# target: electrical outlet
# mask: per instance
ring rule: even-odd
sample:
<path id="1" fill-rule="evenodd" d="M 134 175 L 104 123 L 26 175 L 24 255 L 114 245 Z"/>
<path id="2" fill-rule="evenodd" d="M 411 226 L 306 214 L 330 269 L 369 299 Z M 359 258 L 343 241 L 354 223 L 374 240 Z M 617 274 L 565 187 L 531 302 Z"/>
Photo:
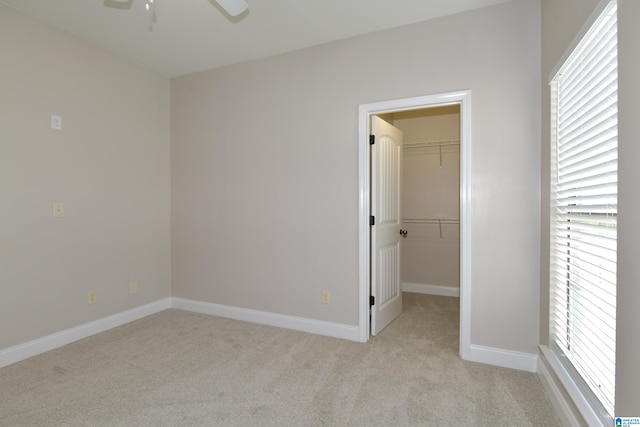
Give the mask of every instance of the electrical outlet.
<path id="1" fill-rule="evenodd" d="M 330 292 L 325 290 L 325 291 L 322 292 L 322 303 L 325 304 L 329 304 L 330 302 Z"/>
<path id="2" fill-rule="evenodd" d="M 60 218 L 64 217 L 64 206 L 62 202 L 54 202 L 53 205 L 53 217 L 56 218 Z"/>
<path id="3" fill-rule="evenodd" d="M 51 118 L 51 129 L 56 130 L 62 130 L 62 117 L 58 115 L 53 115 L 52 113 Z"/>
<path id="4" fill-rule="evenodd" d="M 95 291 L 90 291 L 88 294 L 88 304 L 95 304 L 97 301 L 97 292 Z"/>
<path id="5" fill-rule="evenodd" d="M 131 282 L 130 280 L 130 288 L 129 290 L 130 294 L 137 294 L 138 290 L 138 283 L 136 280 L 132 280 Z"/>

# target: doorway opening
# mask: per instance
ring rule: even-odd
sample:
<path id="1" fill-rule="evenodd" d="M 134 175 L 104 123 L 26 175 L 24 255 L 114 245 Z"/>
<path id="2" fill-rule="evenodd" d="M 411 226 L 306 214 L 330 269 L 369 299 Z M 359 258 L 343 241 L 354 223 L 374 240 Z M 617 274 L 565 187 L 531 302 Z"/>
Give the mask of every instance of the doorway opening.
<path id="1" fill-rule="evenodd" d="M 459 108 L 460 126 L 459 144 L 460 162 L 459 177 L 460 181 L 459 214 L 459 284 L 460 306 L 460 355 L 466 360 L 470 350 L 470 223 L 470 168 L 471 146 L 470 123 L 470 91 L 457 92 L 373 103 L 360 105 L 359 110 L 359 261 L 359 341 L 367 342 L 371 333 L 370 311 L 371 307 L 371 264 L 370 253 L 372 245 L 370 218 L 372 200 L 375 195 L 371 193 L 372 167 L 370 156 L 370 125 L 372 117 L 393 114 L 407 114 L 412 111 L 454 106 Z"/>

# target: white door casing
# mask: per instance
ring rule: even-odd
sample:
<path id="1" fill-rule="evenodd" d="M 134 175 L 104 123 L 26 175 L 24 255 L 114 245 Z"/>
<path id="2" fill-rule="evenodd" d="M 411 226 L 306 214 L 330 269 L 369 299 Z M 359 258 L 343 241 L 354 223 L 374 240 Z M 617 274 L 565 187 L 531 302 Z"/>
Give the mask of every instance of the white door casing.
<path id="1" fill-rule="evenodd" d="M 471 316 L 471 163 L 471 91 L 462 91 L 377 102 L 359 105 L 359 201 L 359 328 L 358 341 L 363 342 L 369 341 L 371 330 L 370 325 L 371 263 L 371 229 L 370 225 L 371 205 L 371 171 L 369 137 L 370 133 L 370 119 L 373 115 L 451 105 L 460 105 L 460 137 L 461 141 L 460 176 L 460 356 L 466 360 L 476 359 L 473 356 L 474 349 L 470 342 Z"/>
<path id="2" fill-rule="evenodd" d="M 400 269 L 402 216 L 401 215 L 401 179 L 403 134 L 400 130 L 377 116 L 373 116 L 371 125 L 375 143 L 371 147 L 372 186 L 371 195 L 372 199 L 371 208 L 374 222 L 371 228 L 371 295 L 375 301 L 371 309 L 371 334 L 376 335 L 402 313 L 401 273 Z"/>

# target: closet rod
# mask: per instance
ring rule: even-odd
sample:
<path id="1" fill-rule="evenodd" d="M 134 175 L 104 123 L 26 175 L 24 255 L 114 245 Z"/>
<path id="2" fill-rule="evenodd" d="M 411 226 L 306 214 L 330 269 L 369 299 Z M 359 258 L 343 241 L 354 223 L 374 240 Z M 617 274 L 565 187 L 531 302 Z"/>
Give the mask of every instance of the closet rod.
<path id="1" fill-rule="evenodd" d="M 403 219 L 403 223 L 429 224 L 437 224 L 439 227 L 439 231 L 440 239 L 444 238 L 443 237 L 442 230 L 442 225 L 456 225 L 460 223 L 459 219 L 439 219 Z"/>
<path id="2" fill-rule="evenodd" d="M 415 223 L 436 224 L 440 224 L 438 223 L 447 224 L 459 224 L 459 219 L 453 219 L 455 218 L 448 219 L 426 218 L 406 218 L 402 220 L 402 221 L 406 223 Z"/>
<path id="3" fill-rule="evenodd" d="M 403 149 L 411 149 L 424 148 L 428 149 L 437 148 L 439 151 L 439 163 L 441 168 L 443 165 L 443 147 L 459 147 L 460 143 L 459 139 L 455 140 L 428 141 L 408 142 L 403 144 Z"/>
<path id="4" fill-rule="evenodd" d="M 440 146 L 451 146 L 460 145 L 460 139 L 454 139 L 450 140 L 441 140 L 427 141 L 429 140 L 421 141 L 406 142 L 402 145 L 407 148 L 426 147 L 431 147 L 431 146 L 435 147 Z"/>

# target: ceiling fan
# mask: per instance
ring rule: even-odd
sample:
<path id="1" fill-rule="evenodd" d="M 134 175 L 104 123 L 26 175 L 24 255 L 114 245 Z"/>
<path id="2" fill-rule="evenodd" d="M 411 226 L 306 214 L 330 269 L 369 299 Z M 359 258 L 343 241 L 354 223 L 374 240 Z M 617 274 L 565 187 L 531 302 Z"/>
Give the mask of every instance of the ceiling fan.
<path id="1" fill-rule="evenodd" d="M 244 12 L 248 9 L 248 3 L 244 0 L 215 0 L 216 3 L 228 14 L 232 17 L 237 16 Z M 104 5 L 108 7 L 122 9 L 128 9 L 132 6 L 133 0 L 104 0 Z M 145 0 L 145 8 L 149 11 L 152 6 L 153 6 L 154 0 Z"/>
<path id="2" fill-rule="evenodd" d="M 244 0 L 215 0 L 228 14 L 232 16 L 236 16 L 242 13 L 248 9 L 248 3 Z"/>

